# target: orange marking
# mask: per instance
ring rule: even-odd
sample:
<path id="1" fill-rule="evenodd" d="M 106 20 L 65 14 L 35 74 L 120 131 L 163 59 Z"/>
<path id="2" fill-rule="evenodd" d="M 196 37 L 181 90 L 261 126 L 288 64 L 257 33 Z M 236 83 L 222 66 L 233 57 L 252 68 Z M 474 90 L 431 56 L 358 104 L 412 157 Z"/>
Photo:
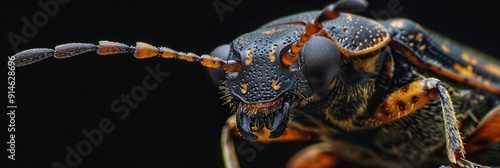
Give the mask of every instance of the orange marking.
<path id="1" fill-rule="evenodd" d="M 408 34 L 408 38 L 411 39 L 412 39 L 416 36 L 413 34 Z"/>
<path id="2" fill-rule="evenodd" d="M 306 148 L 293 156 L 289 161 L 286 166 L 288 168 L 322 168 L 333 167 L 339 163 L 339 159 L 336 156 L 333 150 L 331 149 L 332 147 L 326 144 L 318 144 Z"/>
<path id="3" fill-rule="evenodd" d="M 464 61 L 470 64 L 478 67 L 483 69 L 487 71 L 488 73 L 493 74 L 497 76 L 500 76 L 500 67 L 498 67 L 498 65 L 487 63 L 482 63 L 480 62 L 475 58 L 471 56 L 470 55 L 470 54 L 466 52 L 462 52 L 460 56 Z"/>
<path id="4" fill-rule="evenodd" d="M 350 14 L 346 14 L 346 17 L 348 21 L 352 22 L 353 20 L 352 15 Z"/>
<path id="5" fill-rule="evenodd" d="M 244 83 L 242 83 L 241 86 L 241 93 L 246 94 L 248 88 L 248 84 Z"/>
<path id="6" fill-rule="evenodd" d="M 479 81 L 476 79 L 464 76 L 446 69 L 441 68 L 435 65 L 421 60 L 416 56 L 409 50 L 394 42 L 390 42 L 389 44 L 392 48 L 396 49 L 406 56 L 406 58 L 408 58 L 410 62 L 414 63 L 417 67 L 433 72 L 438 75 L 443 76 L 453 81 L 462 83 L 466 85 L 487 91 L 497 95 L 500 95 L 500 86 L 496 85 L 492 85 L 491 83 L 486 83 L 482 81 Z"/>
<path id="7" fill-rule="evenodd" d="M 500 142 L 500 107 L 497 107 L 494 109 L 480 122 L 475 131 L 469 138 L 471 138 L 466 141 L 465 145 L 466 143 L 465 149 L 467 153 L 473 153 L 478 151 L 485 146 L 489 144 L 494 143 Z"/>
<path id="8" fill-rule="evenodd" d="M 280 83 L 276 81 L 278 80 L 274 79 L 273 79 L 271 83 L 271 85 L 274 90 L 278 90 L 280 87 Z"/>
<path id="9" fill-rule="evenodd" d="M 480 67 L 482 67 L 490 73 L 496 75 L 496 76 L 500 76 L 500 67 L 496 66 L 498 65 L 492 64 L 485 64 Z"/>
<path id="10" fill-rule="evenodd" d="M 392 26 L 397 28 L 401 28 L 404 27 L 404 22 L 401 20 L 396 20 L 394 21 L 393 21 L 389 24 Z"/>
<path id="11" fill-rule="evenodd" d="M 252 62 L 253 57 L 252 55 L 251 48 L 248 48 L 246 51 L 246 55 L 245 60 L 244 62 L 246 66 L 250 66 Z"/>
<path id="12" fill-rule="evenodd" d="M 270 62 L 274 62 L 276 59 L 276 55 L 275 53 L 278 46 L 277 45 L 273 45 L 271 48 L 270 52 L 269 53 L 269 58 Z"/>
<path id="13" fill-rule="evenodd" d="M 457 63 L 456 62 L 453 66 L 455 69 L 456 70 L 462 74 L 463 75 L 470 77 L 477 77 L 477 75 L 478 74 L 474 73 L 472 65 L 469 65 L 465 67 Z"/>
<path id="14" fill-rule="evenodd" d="M 282 28 L 278 29 L 274 29 L 267 31 L 261 32 L 266 35 L 271 35 L 277 32 L 281 32 L 281 31 L 285 30 L 285 28 Z"/>
<path id="15" fill-rule="evenodd" d="M 373 114 L 372 118 L 376 120 L 376 125 L 383 124 L 393 121 L 410 114 L 414 112 L 422 107 L 428 102 L 433 99 L 438 95 L 436 86 L 438 81 L 430 79 L 422 79 L 413 82 L 402 87 L 391 94 L 377 110 Z"/>
<path id="16" fill-rule="evenodd" d="M 461 53 L 461 58 L 466 62 L 470 64 L 475 65 L 477 64 L 477 60 L 476 60 L 469 55 L 468 53 L 464 52 Z"/>
<path id="17" fill-rule="evenodd" d="M 423 36 L 423 34 L 422 33 L 418 33 L 415 38 L 417 41 L 421 41 Z"/>
<path id="18" fill-rule="evenodd" d="M 450 53 L 450 49 L 448 48 L 449 47 L 444 44 L 443 45 L 442 43 L 441 48 L 445 53 L 449 55 Z"/>
<path id="19" fill-rule="evenodd" d="M 285 130 L 283 134 L 280 137 L 272 139 L 269 138 L 270 132 L 269 130 L 265 129 L 265 128 L 259 131 L 253 132 L 252 133 L 259 137 L 258 138 L 258 139 L 253 141 L 256 142 L 268 143 L 275 142 L 280 142 L 301 141 L 308 141 L 312 139 L 311 135 L 303 131 L 301 131 L 295 128 L 293 124 L 291 123 Z M 236 121 L 234 117 L 232 117 L 232 119 L 227 123 L 232 136 L 236 137 L 243 138 L 240 134 L 238 130 L 236 125 Z"/>
<path id="20" fill-rule="evenodd" d="M 421 51 L 425 50 L 426 46 L 425 44 L 421 44 L 419 47 L 420 52 Z"/>
<path id="21" fill-rule="evenodd" d="M 259 131 L 253 132 L 256 136 L 258 136 L 257 142 L 261 142 L 265 143 L 276 142 L 296 141 L 305 141 L 310 139 L 312 138 L 308 135 L 298 130 L 293 129 L 289 127 L 287 128 L 286 128 L 284 132 L 280 137 L 273 139 L 271 139 L 269 138 L 270 132 L 267 128 L 266 130 L 265 128 Z"/>

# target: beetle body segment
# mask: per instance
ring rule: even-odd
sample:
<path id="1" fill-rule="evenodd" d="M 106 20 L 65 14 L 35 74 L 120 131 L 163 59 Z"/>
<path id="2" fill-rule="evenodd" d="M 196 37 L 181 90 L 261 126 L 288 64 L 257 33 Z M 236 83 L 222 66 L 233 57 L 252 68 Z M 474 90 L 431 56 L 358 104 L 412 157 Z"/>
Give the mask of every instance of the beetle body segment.
<path id="1" fill-rule="evenodd" d="M 438 34 L 430 31 L 411 21 L 406 19 L 393 19 L 382 23 L 389 28 L 394 42 L 389 45 L 394 48 L 398 48 L 399 52 L 403 52 L 411 63 L 423 70 L 427 71 L 432 75 L 447 80 L 456 87 L 461 87 L 476 88 L 500 95 L 500 80 L 498 64 L 494 61 L 487 63 L 485 59 L 490 57 L 471 49 Z"/>

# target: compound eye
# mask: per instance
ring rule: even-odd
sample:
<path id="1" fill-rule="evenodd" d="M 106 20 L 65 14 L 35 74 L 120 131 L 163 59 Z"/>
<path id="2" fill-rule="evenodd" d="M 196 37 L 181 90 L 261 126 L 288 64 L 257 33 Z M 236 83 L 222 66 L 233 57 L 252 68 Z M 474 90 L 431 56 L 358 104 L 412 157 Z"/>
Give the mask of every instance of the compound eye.
<path id="1" fill-rule="evenodd" d="M 306 75 L 307 78 L 312 91 L 322 97 L 329 95 L 328 87 L 331 85 L 334 80 L 335 76 L 339 73 L 340 65 L 340 61 L 341 55 L 337 47 L 331 40 L 324 37 L 317 36 L 313 36 L 305 45 L 301 53 L 301 58 L 303 58 L 305 63 Z"/>
<path id="2" fill-rule="evenodd" d="M 213 50 L 212 51 L 210 54 L 211 56 L 218 57 L 222 60 L 228 60 L 231 51 L 231 47 L 228 43 L 224 45 L 219 46 Z M 225 80 L 225 73 L 224 69 L 220 68 L 207 68 L 208 71 L 214 85 L 217 86 L 221 85 L 221 81 Z M 238 72 L 228 72 L 233 75 L 228 75 L 231 76 L 237 76 Z M 233 74 L 236 73 L 236 75 Z"/>

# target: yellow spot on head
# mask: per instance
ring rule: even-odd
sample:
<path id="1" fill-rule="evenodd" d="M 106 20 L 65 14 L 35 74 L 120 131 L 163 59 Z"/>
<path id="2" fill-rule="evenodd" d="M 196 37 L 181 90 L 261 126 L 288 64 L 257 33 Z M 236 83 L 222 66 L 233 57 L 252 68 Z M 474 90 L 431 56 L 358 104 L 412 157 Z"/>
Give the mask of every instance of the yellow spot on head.
<path id="1" fill-rule="evenodd" d="M 281 28 L 279 29 L 274 29 L 267 31 L 261 32 L 266 35 L 271 35 L 277 32 L 279 32 L 285 30 L 285 28 Z"/>
<path id="2" fill-rule="evenodd" d="M 251 48 L 248 48 L 246 51 L 246 55 L 245 60 L 244 62 L 246 66 L 247 66 L 251 65 L 253 57 L 251 50 Z"/>
<path id="3" fill-rule="evenodd" d="M 241 93 L 245 94 L 247 92 L 248 86 L 246 83 L 242 83 L 241 86 Z"/>
<path id="4" fill-rule="evenodd" d="M 352 15 L 350 14 L 346 14 L 347 20 L 352 22 L 353 18 L 352 20 Z"/>
<path id="5" fill-rule="evenodd" d="M 270 62 L 274 62 L 276 59 L 276 55 L 275 53 L 278 46 L 277 45 L 273 45 L 271 48 L 270 52 L 269 53 L 269 58 Z"/>
<path id="6" fill-rule="evenodd" d="M 393 21 L 389 24 L 392 26 L 398 28 L 402 28 L 404 26 L 404 22 L 400 20 L 396 20 L 394 21 Z"/>
<path id="7" fill-rule="evenodd" d="M 271 85 L 274 90 L 278 90 L 280 88 L 280 84 L 281 83 L 277 82 L 277 80 L 273 79 L 271 83 Z"/>

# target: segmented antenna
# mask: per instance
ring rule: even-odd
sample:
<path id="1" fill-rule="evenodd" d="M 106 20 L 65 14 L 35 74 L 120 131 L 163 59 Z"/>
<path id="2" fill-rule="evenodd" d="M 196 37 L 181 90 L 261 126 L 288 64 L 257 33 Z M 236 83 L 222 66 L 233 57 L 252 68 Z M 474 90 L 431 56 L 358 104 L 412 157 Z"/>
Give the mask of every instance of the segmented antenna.
<path id="1" fill-rule="evenodd" d="M 368 7 L 368 3 L 364 0 L 343 0 L 336 3 L 328 5 L 329 6 L 325 7 L 321 14 L 320 14 L 315 18 L 306 23 L 304 31 L 301 35 L 299 40 L 298 40 L 292 44 L 290 49 L 282 55 L 281 60 L 284 67 L 289 67 L 293 64 L 298 60 L 298 54 L 302 49 L 305 43 L 310 40 L 311 36 L 316 34 L 323 30 L 322 22 L 324 21 L 331 20 L 336 18 L 341 14 L 338 12 L 359 12 L 364 10 Z"/>
<path id="2" fill-rule="evenodd" d="M 98 45 L 87 43 L 69 43 L 56 46 L 54 49 L 44 48 L 38 48 L 26 50 L 18 53 L 14 55 L 15 58 L 14 62 L 17 67 L 28 65 L 50 57 L 61 59 L 67 58 L 89 52 L 95 51 L 100 55 L 112 55 L 126 53 L 133 53 L 136 58 L 141 59 L 154 57 L 158 57 L 170 59 L 176 59 L 185 60 L 189 62 L 200 62 L 203 66 L 211 68 L 223 68 L 228 71 L 233 72 L 237 72 L 241 70 L 241 64 L 234 60 L 222 60 L 218 57 L 214 57 L 209 55 L 203 55 L 199 56 L 193 53 L 179 52 L 166 47 L 156 47 L 147 43 L 137 41 L 136 46 L 130 46 L 122 43 L 107 41 L 99 41 Z"/>

